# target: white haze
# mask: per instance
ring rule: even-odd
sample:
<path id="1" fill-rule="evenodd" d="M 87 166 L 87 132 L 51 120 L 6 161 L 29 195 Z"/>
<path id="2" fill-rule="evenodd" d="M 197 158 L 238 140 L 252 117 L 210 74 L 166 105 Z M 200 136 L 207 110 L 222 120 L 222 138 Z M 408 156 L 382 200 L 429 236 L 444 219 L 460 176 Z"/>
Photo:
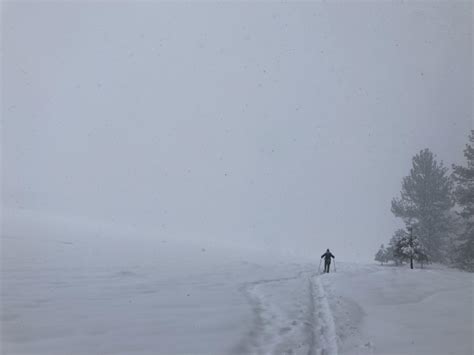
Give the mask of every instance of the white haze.
<path id="1" fill-rule="evenodd" d="M 400 224 L 390 212 L 390 200 L 399 193 L 402 177 L 408 174 L 413 154 L 428 146 L 447 165 L 463 162 L 462 150 L 472 125 L 472 3 L 450 2 L 243 3 L 79 2 L 4 2 L 2 9 L 2 205 L 4 209 L 33 211 L 136 228 L 161 239 L 172 238 L 199 242 L 216 241 L 231 245 L 319 254 L 329 246 L 340 260 L 371 259 L 376 249 Z"/>

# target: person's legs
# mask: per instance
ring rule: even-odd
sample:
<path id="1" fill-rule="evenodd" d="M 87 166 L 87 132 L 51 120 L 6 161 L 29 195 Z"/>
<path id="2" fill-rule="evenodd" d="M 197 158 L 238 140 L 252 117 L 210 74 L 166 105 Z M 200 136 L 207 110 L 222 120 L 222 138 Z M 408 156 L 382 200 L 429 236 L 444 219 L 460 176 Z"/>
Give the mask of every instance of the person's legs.
<path id="1" fill-rule="evenodd" d="M 326 266 L 327 271 L 325 272 L 329 273 L 330 271 L 330 263 L 329 261 L 326 265 Z"/>
<path id="2" fill-rule="evenodd" d="M 329 262 L 325 262 L 325 273 L 329 273 L 329 267 L 330 263 Z"/>

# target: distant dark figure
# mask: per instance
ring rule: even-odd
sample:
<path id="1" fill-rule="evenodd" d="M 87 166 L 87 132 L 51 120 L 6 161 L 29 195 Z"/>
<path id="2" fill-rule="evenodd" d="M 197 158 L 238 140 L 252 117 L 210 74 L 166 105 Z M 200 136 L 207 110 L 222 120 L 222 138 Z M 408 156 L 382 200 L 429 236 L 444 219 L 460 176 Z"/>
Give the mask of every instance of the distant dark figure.
<path id="1" fill-rule="evenodd" d="M 324 258 L 324 271 L 325 273 L 329 273 L 331 261 L 331 258 L 335 258 L 335 256 L 331 253 L 329 249 L 327 249 L 327 250 L 321 257 L 321 259 Z"/>

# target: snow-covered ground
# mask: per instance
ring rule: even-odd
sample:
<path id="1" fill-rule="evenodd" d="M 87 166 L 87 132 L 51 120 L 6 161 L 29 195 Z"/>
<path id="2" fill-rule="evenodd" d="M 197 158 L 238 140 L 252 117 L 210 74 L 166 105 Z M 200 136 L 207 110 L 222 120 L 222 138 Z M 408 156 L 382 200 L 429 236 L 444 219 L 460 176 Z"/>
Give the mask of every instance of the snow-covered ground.
<path id="1" fill-rule="evenodd" d="M 341 264 L 337 273 L 323 276 L 321 280 L 328 297 L 338 336 L 339 354 L 473 354 L 473 334 L 474 311 L 473 297 L 474 279 L 472 274 L 434 266 L 430 268 L 412 270 L 390 266 Z"/>
<path id="2" fill-rule="evenodd" d="M 473 354 L 473 274 L 440 268 L 417 270 L 337 262 L 337 272 L 324 275 L 318 273 L 318 260 L 313 261 L 265 256 L 258 252 L 181 242 L 155 237 L 119 237 L 101 233 L 91 239 L 90 230 L 70 224 L 70 233 L 62 226 L 55 229 L 40 223 L 34 223 L 28 227 L 7 216 L 2 233 L 1 290 L 1 354 L 71 355 L 114 354 L 434 354 Z"/>

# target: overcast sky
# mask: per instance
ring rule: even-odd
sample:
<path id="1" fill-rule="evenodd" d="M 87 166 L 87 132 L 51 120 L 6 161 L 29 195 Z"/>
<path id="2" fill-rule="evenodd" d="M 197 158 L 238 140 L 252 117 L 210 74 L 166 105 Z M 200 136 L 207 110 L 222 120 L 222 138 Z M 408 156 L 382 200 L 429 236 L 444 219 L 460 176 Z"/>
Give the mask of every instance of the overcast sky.
<path id="1" fill-rule="evenodd" d="M 447 165 L 463 162 L 462 150 L 472 125 L 472 2 L 447 1 L 440 3 L 421 2 L 299 3 L 178 3 L 77 1 L 68 3 L 50 2 L 4 2 L 2 12 L 2 182 L 4 207 L 31 209 L 141 226 L 162 235 L 197 239 L 215 239 L 321 253 L 327 246 L 343 259 L 371 259 L 379 244 L 387 241 L 400 224 L 390 212 L 390 200 L 400 192 L 401 180 L 409 171 L 413 154 L 428 146 Z"/>

